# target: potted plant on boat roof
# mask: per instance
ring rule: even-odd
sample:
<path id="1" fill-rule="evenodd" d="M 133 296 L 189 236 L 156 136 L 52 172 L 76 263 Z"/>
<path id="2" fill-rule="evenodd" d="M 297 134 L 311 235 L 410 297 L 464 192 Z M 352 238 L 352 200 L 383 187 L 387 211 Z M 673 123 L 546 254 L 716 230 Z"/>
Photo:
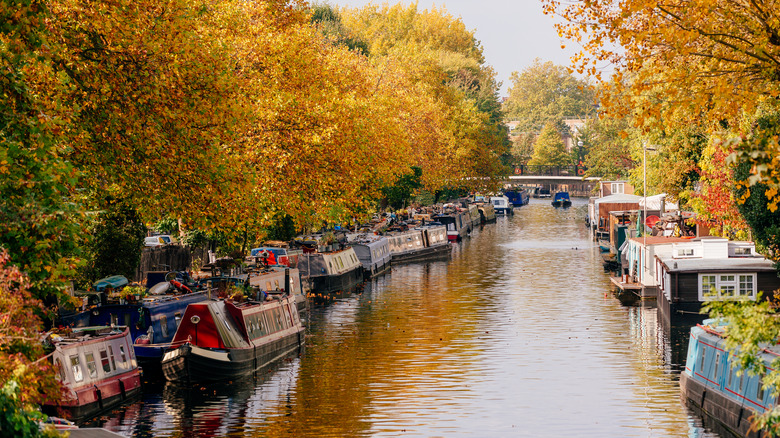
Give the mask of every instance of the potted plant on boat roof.
<path id="1" fill-rule="evenodd" d="M 333 245 L 337 243 L 336 237 L 334 233 L 329 231 L 323 234 L 319 241 L 320 246 L 325 246 L 324 251 L 332 250 Z"/>
<path id="2" fill-rule="evenodd" d="M 144 287 L 136 284 L 132 285 L 128 285 L 119 292 L 120 299 L 124 300 L 128 302 L 133 302 L 137 301 L 146 296 L 147 292 Z"/>

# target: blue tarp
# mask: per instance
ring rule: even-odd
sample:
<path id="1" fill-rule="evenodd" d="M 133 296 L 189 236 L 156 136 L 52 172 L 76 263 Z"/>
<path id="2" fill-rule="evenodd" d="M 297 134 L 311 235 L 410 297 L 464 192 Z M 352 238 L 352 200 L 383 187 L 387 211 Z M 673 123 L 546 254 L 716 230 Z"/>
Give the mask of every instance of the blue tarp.
<path id="1" fill-rule="evenodd" d="M 109 287 L 113 288 L 114 290 L 119 289 L 127 285 L 129 282 L 126 277 L 120 275 L 116 275 L 101 279 L 94 283 L 95 290 L 99 292 L 103 292 Z"/>

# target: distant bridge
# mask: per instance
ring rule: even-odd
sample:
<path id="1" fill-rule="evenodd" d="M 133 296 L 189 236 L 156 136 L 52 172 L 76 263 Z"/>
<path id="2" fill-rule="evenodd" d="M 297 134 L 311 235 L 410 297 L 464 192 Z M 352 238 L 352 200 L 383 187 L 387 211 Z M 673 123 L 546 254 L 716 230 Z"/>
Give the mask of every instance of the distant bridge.
<path id="1" fill-rule="evenodd" d="M 552 194 L 558 191 L 567 191 L 573 196 L 589 197 L 598 186 L 601 179 L 600 177 L 584 177 L 586 167 L 574 165 L 570 166 L 517 165 L 514 170 L 514 175 L 508 176 L 501 182 L 506 185 L 511 185 L 534 186 L 549 189 Z"/>

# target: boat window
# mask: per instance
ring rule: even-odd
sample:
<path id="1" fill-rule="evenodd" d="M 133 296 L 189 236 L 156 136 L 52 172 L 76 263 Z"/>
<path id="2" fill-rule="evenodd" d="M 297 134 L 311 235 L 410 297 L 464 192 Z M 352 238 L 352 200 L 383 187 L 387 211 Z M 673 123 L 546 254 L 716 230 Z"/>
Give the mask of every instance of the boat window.
<path id="1" fill-rule="evenodd" d="M 271 309 L 264 311 L 264 315 L 266 319 L 267 325 L 268 323 L 267 329 L 267 333 L 271 333 L 275 332 L 279 330 L 276 319 L 275 319 Z"/>
<path id="2" fill-rule="evenodd" d="M 727 387 L 732 387 L 732 384 L 733 378 L 735 371 L 735 367 L 731 367 L 729 370 L 728 380 L 727 383 Z"/>
<path id="3" fill-rule="evenodd" d="M 75 382 L 81 382 L 83 379 L 83 375 L 80 363 L 80 358 L 76 355 L 72 355 L 74 356 L 70 356 L 70 360 Z"/>
<path id="4" fill-rule="evenodd" d="M 62 382 L 66 381 L 66 378 L 64 368 L 62 362 L 60 358 L 56 358 L 54 362 L 55 369 L 57 370 L 57 376 L 56 374 L 57 380 L 58 380 Z"/>
<path id="5" fill-rule="evenodd" d="M 163 337 L 168 337 L 168 331 L 167 316 L 163 314 L 160 318 L 160 324 Z"/>
<path id="6" fill-rule="evenodd" d="M 743 394 L 744 394 L 745 385 L 747 378 L 746 373 L 743 372 L 740 376 L 739 379 L 739 392 Z"/>
<path id="7" fill-rule="evenodd" d="M 116 366 L 115 359 L 112 346 L 110 344 L 108 347 L 109 356 L 111 364 L 111 368 L 112 370 L 116 370 Z"/>
<path id="8" fill-rule="evenodd" d="M 703 346 L 702 345 L 700 360 L 699 364 L 698 369 L 699 372 L 703 372 L 704 368 L 705 361 L 707 348 Z"/>
<path id="9" fill-rule="evenodd" d="M 181 312 L 177 312 L 174 314 L 174 318 L 176 329 L 180 324 L 180 322 L 182 318 L 182 316 Z"/>
<path id="10" fill-rule="evenodd" d="M 123 345 L 120 345 L 119 347 L 121 362 L 122 367 L 125 368 L 127 367 L 127 360 L 125 350 Z"/>
<path id="11" fill-rule="evenodd" d="M 715 362 L 713 371 L 712 376 L 714 379 L 718 379 L 718 375 L 720 358 L 720 352 L 716 352 L 715 357 Z"/>
<path id="12" fill-rule="evenodd" d="M 274 280 L 275 288 L 277 290 L 281 289 L 280 288 L 279 281 L 278 279 L 276 280 Z"/>
<path id="13" fill-rule="evenodd" d="M 103 371 L 107 374 L 111 373 L 111 368 L 109 360 L 107 350 L 103 349 L 99 351 L 101 364 Z"/>
<path id="14" fill-rule="evenodd" d="M 271 291 L 272 289 L 270 280 L 266 282 L 266 291 Z"/>
<path id="15" fill-rule="evenodd" d="M 119 325 L 118 323 L 118 319 L 117 315 L 113 314 L 110 314 L 110 319 L 111 325 L 115 325 L 113 326 Z"/>
<path id="16" fill-rule="evenodd" d="M 759 375 L 756 393 L 756 400 L 761 401 L 763 400 L 765 395 L 764 383 L 763 381 L 766 373 L 762 373 Z"/>
<path id="17" fill-rule="evenodd" d="M 258 314 L 257 316 L 258 330 L 258 337 L 267 335 L 267 326 L 264 322 L 264 315 L 262 314 Z"/>
<path id="18" fill-rule="evenodd" d="M 97 376 L 97 368 L 93 353 L 91 352 L 87 352 L 89 353 L 85 353 L 85 358 L 90 378 L 96 378 Z"/>

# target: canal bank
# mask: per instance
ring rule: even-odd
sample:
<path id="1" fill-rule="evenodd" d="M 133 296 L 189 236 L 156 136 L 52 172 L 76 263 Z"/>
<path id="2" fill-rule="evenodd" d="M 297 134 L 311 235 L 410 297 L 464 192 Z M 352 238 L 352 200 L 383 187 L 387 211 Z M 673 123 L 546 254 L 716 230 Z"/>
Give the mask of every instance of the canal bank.
<path id="1" fill-rule="evenodd" d="M 478 230 L 455 246 L 450 260 L 399 266 L 367 283 L 360 294 L 351 294 L 311 311 L 304 356 L 289 359 L 255 377 L 225 385 L 182 388 L 168 384 L 146 391 L 140 402 L 102 417 L 97 423 L 127 436 L 199 435 L 204 436 L 578 436 L 716 437 L 701 426 L 701 420 L 681 404 L 676 372 L 666 359 L 672 352 L 657 324 L 655 308 L 624 307 L 610 292 L 611 286 L 584 223 L 585 202 L 575 197 L 572 208 L 555 210 L 548 200 L 537 200 Z"/>

